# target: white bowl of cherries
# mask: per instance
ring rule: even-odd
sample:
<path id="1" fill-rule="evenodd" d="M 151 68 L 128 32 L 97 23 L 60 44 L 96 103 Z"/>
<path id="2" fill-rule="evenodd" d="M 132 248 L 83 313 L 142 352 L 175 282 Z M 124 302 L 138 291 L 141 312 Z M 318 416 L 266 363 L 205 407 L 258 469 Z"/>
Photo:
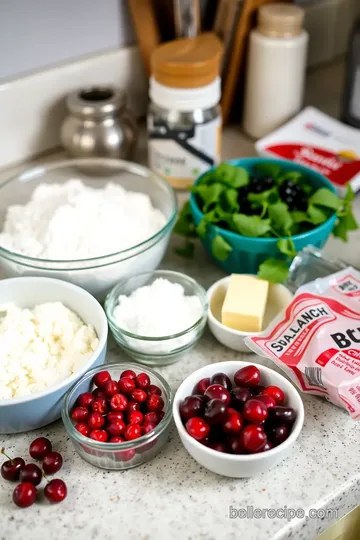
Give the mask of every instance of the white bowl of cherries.
<path id="1" fill-rule="evenodd" d="M 302 429 L 304 420 L 304 408 L 300 395 L 292 384 L 284 377 L 270 368 L 241 361 L 230 361 L 208 365 L 194 372 L 183 381 L 176 393 L 173 404 L 173 414 L 178 433 L 185 448 L 198 463 L 212 472 L 229 477 L 249 477 L 268 470 L 291 454 L 294 445 Z"/>

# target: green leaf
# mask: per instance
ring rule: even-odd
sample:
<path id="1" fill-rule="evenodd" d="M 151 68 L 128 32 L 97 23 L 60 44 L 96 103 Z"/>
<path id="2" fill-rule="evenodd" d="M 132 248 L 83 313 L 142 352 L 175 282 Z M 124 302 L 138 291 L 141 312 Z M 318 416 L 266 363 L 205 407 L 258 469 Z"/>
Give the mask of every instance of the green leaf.
<path id="1" fill-rule="evenodd" d="M 348 238 L 347 231 L 357 230 L 358 226 L 357 222 L 353 214 L 352 208 L 349 207 L 346 214 L 339 218 L 333 230 L 333 236 L 337 237 L 346 242 Z"/>
<path id="2" fill-rule="evenodd" d="M 226 185 L 231 188 L 239 188 L 248 185 L 249 181 L 249 174 L 247 170 L 241 167 L 237 167 L 228 163 L 222 163 L 213 171 L 217 181 L 222 183 Z"/>
<path id="3" fill-rule="evenodd" d="M 315 225 L 319 225 L 324 222 L 327 221 L 328 217 L 329 217 L 327 212 L 318 207 L 313 204 L 309 204 L 307 212 L 310 219 L 310 222 Z"/>
<path id="4" fill-rule="evenodd" d="M 238 193 L 236 189 L 230 188 L 224 192 L 224 197 L 226 201 L 228 207 L 230 211 L 234 212 L 238 212 L 239 210 L 238 197 Z"/>
<path id="5" fill-rule="evenodd" d="M 188 240 L 185 244 L 183 248 L 175 248 L 175 252 L 180 256 L 188 259 L 192 259 L 194 255 L 195 248 L 195 244 L 192 242 Z"/>
<path id="6" fill-rule="evenodd" d="M 286 180 L 290 180 L 295 183 L 296 183 L 302 179 L 303 178 L 303 174 L 299 172 L 295 171 L 285 171 L 285 172 L 281 174 L 278 178 L 279 182 L 282 182 Z"/>
<path id="7" fill-rule="evenodd" d="M 203 210 L 204 214 L 208 210 L 210 206 L 218 203 L 220 195 L 225 189 L 223 185 L 219 183 L 215 183 L 211 185 L 201 185 L 201 184 L 197 186 L 196 193 L 200 196 L 204 203 Z"/>
<path id="8" fill-rule="evenodd" d="M 268 214 L 274 229 L 282 233 L 286 234 L 290 229 L 293 223 L 292 218 L 287 206 L 284 202 L 280 201 L 268 207 Z"/>
<path id="9" fill-rule="evenodd" d="M 249 237 L 260 237 L 265 235 L 270 229 L 270 219 L 263 219 L 259 216 L 249 216 L 242 214 L 234 214 L 233 217 L 233 221 L 236 229 L 241 235 Z"/>
<path id="10" fill-rule="evenodd" d="M 326 188 L 320 188 L 311 196 L 309 200 L 309 204 L 321 206 L 334 210 L 338 210 L 341 205 L 341 201 L 337 195 Z"/>
<path id="11" fill-rule="evenodd" d="M 296 224 L 309 221 L 309 217 L 306 212 L 300 211 L 295 210 L 290 213 L 292 219 L 294 224 Z"/>
<path id="12" fill-rule="evenodd" d="M 272 194 L 276 194 L 276 189 L 272 188 L 261 193 L 249 193 L 248 196 L 248 200 L 251 202 L 262 204 L 268 201 Z"/>
<path id="13" fill-rule="evenodd" d="M 355 199 L 355 195 L 349 182 L 347 185 L 346 183 L 346 193 L 344 197 L 344 201 L 351 202 Z"/>
<path id="14" fill-rule="evenodd" d="M 196 228 L 196 231 L 198 235 L 201 239 L 204 239 L 206 235 L 207 232 L 208 222 L 205 216 L 200 222 Z"/>
<path id="15" fill-rule="evenodd" d="M 282 261 L 274 258 L 269 258 L 264 261 L 260 266 L 257 274 L 259 278 L 266 280 L 272 283 L 282 283 L 287 279 L 289 271 L 286 261 Z"/>
<path id="16" fill-rule="evenodd" d="M 295 248 L 294 243 L 291 238 L 282 238 L 277 242 L 277 246 L 280 252 L 292 258 L 296 256 L 297 252 Z"/>
<path id="17" fill-rule="evenodd" d="M 213 240 L 212 243 L 211 247 L 212 253 L 216 259 L 217 259 L 222 262 L 226 260 L 233 249 L 231 245 L 226 242 L 220 235 L 216 235 Z"/>
<path id="18" fill-rule="evenodd" d="M 239 188 L 247 186 L 249 183 L 249 174 L 247 170 L 243 168 L 240 167 L 236 167 L 236 174 L 231 183 L 231 187 L 235 188 Z"/>
<path id="19" fill-rule="evenodd" d="M 184 205 L 180 213 L 177 221 L 174 227 L 174 233 L 182 236 L 191 238 L 196 237 L 195 226 L 193 220 L 192 214 L 189 200 Z"/>
<path id="20" fill-rule="evenodd" d="M 269 162 L 260 162 L 260 163 L 255 164 L 254 169 L 259 175 L 264 176 L 269 176 L 275 179 L 281 174 L 282 170 L 280 166 L 276 164 Z"/>

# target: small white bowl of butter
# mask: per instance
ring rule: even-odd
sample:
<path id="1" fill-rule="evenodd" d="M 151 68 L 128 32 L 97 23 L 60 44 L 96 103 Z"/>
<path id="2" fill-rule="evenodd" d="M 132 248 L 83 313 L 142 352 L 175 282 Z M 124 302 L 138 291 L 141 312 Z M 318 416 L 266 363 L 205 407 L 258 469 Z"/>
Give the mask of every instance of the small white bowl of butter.
<path id="1" fill-rule="evenodd" d="M 208 324 L 211 332 L 218 341 L 227 347 L 240 352 L 252 353 L 243 340 L 247 337 L 255 335 L 260 331 L 248 331 L 236 329 L 222 323 L 222 313 L 225 299 L 232 279 L 242 275 L 232 275 L 224 278 L 214 283 L 209 289 L 207 293 L 208 301 Z M 259 328 L 263 331 L 279 313 L 290 304 L 293 296 L 289 289 L 284 284 L 269 284 L 268 288 L 267 299 L 265 294 L 265 308 L 263 313 L 259 315 Z M 256 303 L 256 291 L 254 291 L 251 306 L 250 311 L 254 311 L 255 304 L 261 304 L 261 300 Z M 247 292 L 252 290 L 252 285 L 257 284 L 245 281 L 243 285 L 247 285 Z M 244 279 L 257 280 L 256 276 L 243 275 Z M 246 304 L 244 310 L 244 305 L 242 311 L 246 311 Z M 259 294 L 263 292 L 260 287 Z M 262 282 L 262 280 L 257 281 Z"/>

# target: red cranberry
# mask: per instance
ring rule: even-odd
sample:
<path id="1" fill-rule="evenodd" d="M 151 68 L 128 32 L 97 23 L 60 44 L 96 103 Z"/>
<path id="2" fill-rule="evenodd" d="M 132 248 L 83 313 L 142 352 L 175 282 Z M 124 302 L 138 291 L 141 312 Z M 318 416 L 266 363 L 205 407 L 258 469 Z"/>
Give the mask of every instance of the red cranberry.
<path id="1" fill-rule="evenodd" d="M 90 429 L 88 425 L 85 423 L 79 423 L 74 426 L 76 430 L 84 436 L 87 437 L 89 437 L 90 433 Z"/>
<path id="2" fill-rule="evenodd" d="M 131 424 L 137 424 L 142 425 L 144 420 L 144 416 L 143 415 L 140 411 L 132 411 L 128 416 L 128 423 Z"/>
<path id="3" fill-rule="evenodd" d="M 137 388 L 144 390 L 148 389 L 148 388 L 150 385 L 150 380 L 149 376 L 145 373 L 144 374 L 143 372 L 136 376 L 135 381 Z"/>
<path id="4" fill-rule="evenodd" d="M 99 430 L 101 429 L 97 430 L 94 430 L 90 432 L 90 438 L 96 441 L 101 442 L 107 442 L 108 438 L 108 433 L 104 430 Z"/>
<path id="5" fill-rule="evenodd" d="M 83 407 L 77 407 L 72 411 L 71 415 L 71 418 L 76 422 L 85 422 L 87 419 L 89 415 L 89 412 L 87 408 Z M 31 456 L 31 451 L 30 454 Z"/>
<path id="6" fill-rule="evenodd" d="M 140 389 L 135 389 L 131 394 L 131 399 L 137 402 L 142 403 L 147 399 L 147 394 L 144 390 Z"/>
<path id="7" fill-rule="evenodd" d="M 291 428 L 296 418 L 296 414 L 294 409 L 289 407 L 279 406 L 274 406 L 269 413 L 269 422 L 275 426 L 280 425 L 286 425 Z M 272 399 L 270 396 L 262 396 L 265 398 Z"/>
<path id="8" fill-rule="evenodd" d="M 119 385 L 116 381 L 112 380 L 108 380 L 104 385 L 104 391 L 107 397 L 110 398 L 115 395 L 119 393 Z"/>
<path id="9" fill-rule="evenodd" d="M 61 454 L 57 452 L 51 452 L 45 456 L 42 466 L 45 473 L 46 474 L 54 474 L 60 470 L 63 464 L 63 460 Z"/>
<path id="10" fill-rule="evenodd" d="M 113 395 L 110 401 L 110 405 L 112 410 L 117 411 L 124 411 L 127 409 L 128 401 L 126 397 L 122 394 L 116 394 L 114 395 Z"/>
<path id="11" fill-rule="evenodd" d="M 41 469 L 35 464 L 32 463 L 25 465 L 20 472 L 20 477 L 19 475 L 20 482 L 25 483 L 30 483 L 36 486 L 40 484 L 42 480 L 42 473 Z"/>
<path id="12" fill-rule="evenodd" d="M 122 450 L 115 453 L 115 457 L 117 461 L 121 461 L 125 462 L 129 461 L 134 457 L 135 453 L 135 449 L 129 449 L 127 450 Z"/>
<path id="13" fill-rule="evenodd" d="M 226 443 L 218 441 L 220 442 L 210 442 L 208 445 L 208 447 L 219 452 L 227 453 L 227 448 Z"/>
<path id="14" fill-rule="evenodd" d="M 231 453 L 236 454 L 244 454 L 247 452 L 246 451 L 239 436 L 233 436 L 228 438 L 228 446 Z"/>
<path id="15" fill-rule="evenodd" d="M 190 435 L 197 440 L 200 441 L 209 435 L 210 431 L 210 426 L 206 423 L 204 419 L 197 417 L 191 417 L 186 423 L 186 429 L 189 434 Z"/>
<path id="16" fill-rule="evenodd" d="M 96 400 L 91 403 L 91 408 L 93 412 L 97 412 L 103 415 L 104 414 L 106 414 L 108 410 L 108 407 L 106 399 L 103 399 L 101 398 Z"/>
<path id="17" fill-rule="evenodd" d="M 88 424 L 91 430 L 98 429 L 99 429 L 105 425 L 105 420 L 103 416 L 99 413 L 93 413 L 89 416 L 88 420 Z"/>
<path id="18" fill-rule="evenodd" d="M 210 386 L 205 390 L 204 397 L 208 400 L 215 399 L 219 399 L 225 403 L 225 405 L 229 405 L 230 401 L 230 394 L 228 390 L 227 390 L 222 386 L 218 384 L 215 384 Z"/>
<path id="19" fill-rule="evenodd" d="M 268 411 L 266 405 L 261 401 L 255 398 L 249 400 L 244 404 L 243 411 L 243 415 L 246 420 L 251 423 L 256 424 L 262 424 L 268 417 Z"/>
<path id="20" fill-rule="evenodd" d="M 110 381 L 111 380 L 111 376 L 109 372 L 107 371 L 101 371 L 94 375 L 93 380 L 94 384 L 99 388 L 104 388 L 106 382 Z"/>
<path id="21" fill-rule="evenodd" d="M 234 376 L 234 381 L 236 386 L 250 387 L 251 388 L 258 386 L 260 382 L 260 371 L 255 365 L 250 365 L 239 369 Z"/>
<path id="22" fill-rule="evenodd" d="M 156 394 L 151 394 L 153 395 L 148 396 L 146 402 L 146 404 L 148 411 L 161 411 L 164 407 L 164 401 L 161 396 L 160 396 Z"/>
<path id="23" fill-rule="evenodd" d="M 230 435 L 235 435 L 239 433 L 244 426 L 244 421 L 242 415 L 238 412 L 236 411 L 230 414 L 229 414 L 227 419 L 225 423 L 223 424 L 223 428 L 224 432 Z"/>
<path id="24" fill-rule="evenodd" d="M 0 452 L 10 459 L 2 463 L 1 470 L 1 476 L 5 479 L 9 481 L 17 481 L 19 478 L 20 472 L 25 466 L 25 462 L 22 458 L 18 457 L 11 459 L 5 454 L 5 450 L 3 447 Z"/>
<path id="25" fill-rule="evenodd" d="M 227 406 L 222 400 L 218 399 L 212 399 L 208 401 L 205 408 L 204 417 L 208 424 L 211 425 L 221 424 L 225 422 L 227 418 L 228 414 Z"/>
<path id="26" fill-rule="evenodd" d="M 247 452 L 252 453 L 260 451 L 264 447 L 266 443 L 267 438 L 263 428 L 261 426 L 253 424 L 248 424 L 240 433 L 239 438 L 240 442 Z"/>
<path id="27" fill-rule="evenodd" d="M 262 401 L 267 408 L 268 409 L 272 408 L 276 406 L 276 402 L 275 401 L 271 396 L 265 395 L 257 395 L 256 398 L 257 400 Z"/>
<path id="28" fill-rule="evenodd" d="M 136 373 L 132 370 L 126 370 L 122 372 L 120 376 L 120 379 L 124 378 L 128 378 L 135 379 L 136 377 Z"/>
<path id="29" fill-rule="evenodd" d="M 90 406 L 94 400 L 94 396 L 90 392 L 87 392 L 80 394 L 77 400 L 78 405 L 82 407 L 86 407 L 86 408 L 90 407 Z"/>
<path id="30" fill-rule="evenodd" d="M 126 426 L 125 422 L 121 420 L 117 420 L 117 421 L 110 423 L 107 428 L 107 432 L 112 436 L 117 436 L 121 435 L 125 432 Z"/>
<path id="31" fill-rule="evenodd" d="M 109 424 L 110 423 L 118 421 L 122 421 L 124 420 L 124 416 L 122 412 L 118 411 L 110 411 L 107 416 L 107 420 Z"/>
<path id="32" fill-rule="evenodd" d="M 250 389 L 241 387 L 237 387 L 233 389 L 232 390 L 230 394 L 231 396 L 231 404 L 236 410 L 241 411 L 243 407 L 244 403 L 252 397 L 252 393 Z"/>
<path id="33" fill-rule="evenodd" d="M 263 390 L 262 395 L 266 395 L 271 397 L 275 400 L 277 405 L 283 405 L 285 398 L 284 392 L 278 387 L 276 386 L 268 386 Z"/>
<path id="34" fill-rule="evenodd" d="M 258 453 L 267 451 L 273 448 L 273 446 L 271 442 L 267 440 L 267 442 L 266 442 L 264 447 L 257 452 L 253 452 L 255 453 Z"/>
<path id="35" fill-rule="evenodd" d="M 53 479 L 45 486 L 44 490 L 44 494 L 47 499 L 52 503 L 57 503 L 62 502 L 66 498 L 67 494 L 67 489 L 66 485 L 64 481 L 59 479 Z"/>
<path id="36" fill-rule="evenodd" d="M 110 443 L 120 443 L 124 442 L 124 439 L 120 436 L 112 436 L 109 440 Z"/>
<path id="37" fill-rule="evenodd" d="M 180 404 L 179 411 L 180 409 L 180 414 L 183 419 L 188 419 L 195 416 L 202 416 L 204 409 L 204 405 L 202 397 L 193 395 L 185 398 Z"/>
<path id="38" fill-rule="evenodd" d="M 161 421 L 165 415 L 165 413 L 162 409 L 162 411 L 158 411 L 157 413 L 160 420 Z"/>
<path id="39" fill-rule="evenodd" d="M 29 449 L 29 453 L 32 458 L 40 461 L 44 458 L 46 454 L 52 450 L 52 445 L 48 438 L 43 437 L 39 437 L 32 442 Z M 79 408 L 83 411 L 86 411 L 86 415 L 88 415 L 88 412 L 86 408 Z M 84 421 L 79 419 L 80 420 L 73 419 L 79 421 Z M 88 417 L 86 416 L 85 420 Z M 78 409 L 73 409 L 76 410 Z"/>
<path id="40" fill-rule="evenodd" d="M 212 376 L 211 381 L 210 380 L 211 385 L 218 384 L 219 384 L 229 391 L 231 391 L 232 388 L 232 384 L 229 378 L 226 374 L 222 373 L 217 373 Z"/>
<path id="41" fill-rule="evenodd" d="M 95 400 L 100 399 L 106 399 L 106 394 L 103 389 L 97 388 L 93 390 L 92 394 Z"/>
<path id="42" fill-rule="evenodd" d="M 278 426 L 267 430 L 267 434 L 269 439 L 274 446 L 277 446 L 284 442 L 288 437 L 289 436 L 289 432 L 288 428 L 284 425 L 280 426 Z"/>
<path id="43" fill-rule="evenodd" d="M 128 413 L 132 411 L 139 411 L 140 409 L 140 403 L 139 403 L 135 401 L 128 401 L 127 410 Z"/>
<path id="44" fill-rule="evenodd" d="M 156 426 L 161 420 L 160 414 L 158 412 L 152 411 L 153 412 L 146 413 L 144 416 L 144 424 L 151 423 L 149 424 L 153 424 Z"/>
<path id="45" fill-rule="evenodd" d="M 142 434 L 145 434 L 150 432 L 154 430 L 156 426 L 156 424 L 150 422 L 146 422 L 142 427 Z"/>
<path id="46" fill-rule="evenodd" d="M 204 394 L 206 390 L 210 385 L 210 379 L 209 377 L 201 379 L 194 387 L 193 394 L 195 394 L 204 395 Z"/>
<path id="47" fill-rule="evenodd" d="M 134 379 L 127 377 L 123 377 L 125 378 L 120 379 L 118 384 L 119 386 L 119 392 L 125 394 L 131 394 L 132 391 L 136 388 L 135 381 Z"/>
<path id="48" fill-rule="evenodd" d="M 152 384 L 151 383 L 147 390 L 149 396 L 150 395 L 154 394 L 158 395 L 161 395 L 162 393 L 161 389 L 157 386 Z"/>
<path id="49" fill-rule="evenodd" d="M 37 489 L 33 484 L 28 482 L 24 482 L 16 486 L 13 493 L 13 501 L 18 507 L 25 508 L 31 506 L 35 502 L 37 495 Z"/>
<path id="50" fill-rule="evenodd" d="M 124 435 L 126 440 L 134 440 L 140 437 L 141 435 L 141 426 L 136 424 L 130 424 L 126 427 Z"/>

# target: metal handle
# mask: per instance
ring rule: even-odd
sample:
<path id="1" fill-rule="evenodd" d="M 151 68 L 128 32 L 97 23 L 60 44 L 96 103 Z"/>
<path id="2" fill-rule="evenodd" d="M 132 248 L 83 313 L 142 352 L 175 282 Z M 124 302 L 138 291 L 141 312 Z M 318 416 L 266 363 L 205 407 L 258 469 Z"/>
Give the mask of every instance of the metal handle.
<path id="1" fill-rule="evenodd" d="M 177 37 L 190 37 L 188 38 L 196 37 L 200 31 L 200 0 L 174 0 L 175 29 Z"/>

